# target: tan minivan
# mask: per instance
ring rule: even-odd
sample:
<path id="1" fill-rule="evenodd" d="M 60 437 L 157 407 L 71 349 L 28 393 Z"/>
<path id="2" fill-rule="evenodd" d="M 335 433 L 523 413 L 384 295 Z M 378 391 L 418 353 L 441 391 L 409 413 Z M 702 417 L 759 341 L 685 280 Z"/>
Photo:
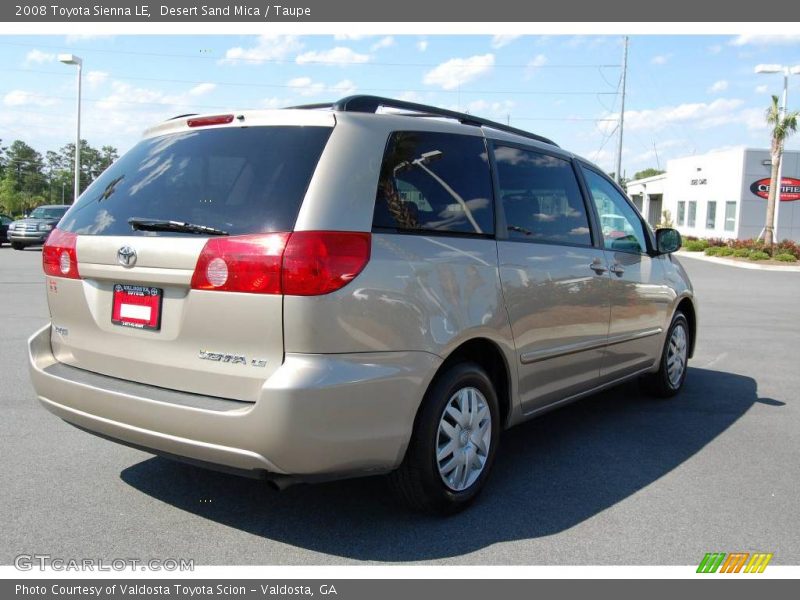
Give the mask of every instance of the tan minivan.
<path id="1" fill-rule="evenodd" d="M 619 187 L 598 168 L 536 135 L 462 113 L 370 96 L 353 96 L 328 105 L 176 118 L 154 127 L 85 191 L 47 240 L 42 257 L 52 322 L 29 339 L 31 375 L 39 399 L 47 409 L 73 425 L 106 438 L 168 457 L 266 479 L 281 487 L 289 483 L 388 473 L 401 498 L 418 509 L 447 514 L 467 506 L 485 486 L 503 429 L 564 403 L 638 376 L 654 394 L 666 397 L 681 390 L 694 344 L 697 320 L 694 296 L 686 273 L 670 254 L 680 246 L 680 235 L 673 229 L 652 231 Z"/>

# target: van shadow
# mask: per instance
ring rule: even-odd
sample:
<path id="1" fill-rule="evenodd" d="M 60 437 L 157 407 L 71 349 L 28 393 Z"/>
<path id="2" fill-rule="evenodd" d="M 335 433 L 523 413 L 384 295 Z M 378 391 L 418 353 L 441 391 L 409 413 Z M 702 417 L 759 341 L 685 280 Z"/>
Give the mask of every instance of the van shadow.
<path id="1" fill-rule="evenodd" d="M 161 458 L 151 458 L 126 469 L 120 474 L 124 482 L 147 495 L 194 514 L 258 536 L 311 550 L 353 559 L 396 562 L 439 559 L 472 552 L 498 542 L 546 536 L 566 530 L 634 494 L 686 461 L 731 426 L 756 402 L 779 408 L 783 402 L 758 398 L 756 382 L 749 377 L 691 367 L 683 393 L 671 400 L 659 401 L 643 397 L 635 381 L 547 414 L 504 433 L 493 473 L 486 490 L 472 508 L 445 520 L 412 513 L 395 504 L 383 476 L 291 488 L 279 494 L 260 482 L 180 464 Z"/>

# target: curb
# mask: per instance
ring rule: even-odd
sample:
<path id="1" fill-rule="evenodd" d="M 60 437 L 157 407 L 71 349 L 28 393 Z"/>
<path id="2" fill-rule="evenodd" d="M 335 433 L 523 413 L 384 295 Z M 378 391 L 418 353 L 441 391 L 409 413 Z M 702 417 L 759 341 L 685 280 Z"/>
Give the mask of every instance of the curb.
<path id="1" fill-rule="evenodd" d="M 717 257 L 707 256 L 701 252 L 678 251 L 673 254 L 679 258 L 687 258 L 709 262 L 734 267 L 753 270 L 757 270 L 779 272 L 796 272 L 800 273 L 800 266 L 791 266 L 763 265 L 755 263 L 748 263 Z"/>

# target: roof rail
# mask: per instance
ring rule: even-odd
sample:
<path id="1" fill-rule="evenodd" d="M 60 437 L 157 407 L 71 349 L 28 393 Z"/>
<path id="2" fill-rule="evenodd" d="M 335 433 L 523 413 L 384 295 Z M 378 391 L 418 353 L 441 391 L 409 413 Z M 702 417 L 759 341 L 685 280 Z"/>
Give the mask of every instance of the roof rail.
<path id="1" fill-rule="evenodd" d="M 469 114 L 440 108 L 434 106 L 370 95 L 352 95 L 331 103 L 310 104 L 290 107 L 296 109 L 316 109 L 329 108 L 335 111 L 374 113 L 381 107 L 385 107 L 411 111 L 412 114 L 407 114 L 403 116 L 434 117 L 442 117 L 456 120 L 463 124 L 489 128 L 521 136 L 551 145 L 558 146 L 555 142 L 545 137 L 520 129 Z"/>

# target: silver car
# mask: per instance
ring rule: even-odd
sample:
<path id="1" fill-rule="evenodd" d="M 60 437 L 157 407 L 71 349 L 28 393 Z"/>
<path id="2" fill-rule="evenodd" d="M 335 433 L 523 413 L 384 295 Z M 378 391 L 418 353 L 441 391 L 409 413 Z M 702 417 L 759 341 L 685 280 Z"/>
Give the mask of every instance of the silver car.
<path id="1" fill-rule="evenodd" d="M 157 454 L 264 479 L 280 487 L 293 483 L 386 473 L 402 499 L 415 509 L 448 514 L 466 507 L 485 487 L 503 430 L 546 411 L 631 378 L 642 378 L 650 392 L 666 398 L 681 390 L 695 342 L 697 314 L 691 283 L 671 253 L 681 245 L 675 229 L 651 230 L 623 192 L 602 170 L 542 137 L 466 114 L 371 96 L 353 96 L 329 105 L 175 118 L 154 127 L 84 192 L 48 238 L 42 257 L 52 322 L 30 338 L 30 370 L 39 401 L 51 412 L 85 431 Z"/>

